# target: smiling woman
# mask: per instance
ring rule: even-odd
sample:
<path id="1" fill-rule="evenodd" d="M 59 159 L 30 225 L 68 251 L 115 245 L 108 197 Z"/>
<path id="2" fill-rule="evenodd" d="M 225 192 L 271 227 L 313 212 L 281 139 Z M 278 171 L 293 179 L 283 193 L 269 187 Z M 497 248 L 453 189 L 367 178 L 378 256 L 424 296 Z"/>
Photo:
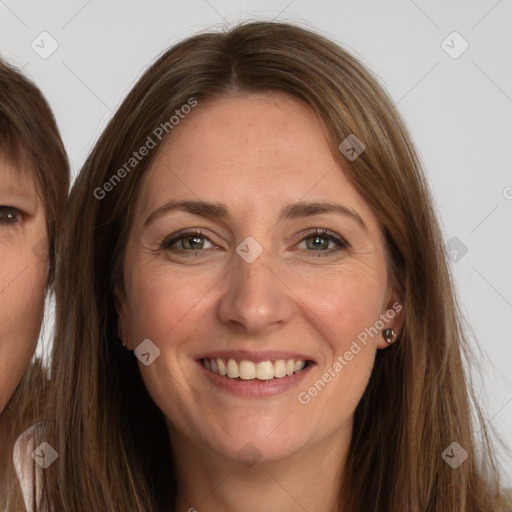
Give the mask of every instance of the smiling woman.
<path id="1" fill-rule="evenodd" d="M 46 470 L 42 510 L 151 511 L 187 510 L 294 511 L 487 512 L 500 510 L 499 480 L 486 426 L 471 415 L 472 395 L 462 364 L 467 350 L 438 226 L 424 175 L 406 130 L 388 96 L 360 62 L 338 46 L 319 35 L 285 23 L 247 23 L 224 33 L 205 33 L 186 40 L 167 51 L 145 73 L 117 111 L 86 162 L 72 189 L 62 241 L 57 279 L 57 329 L 52 361 L 53 390 L 43 439 L 59 453 L 59 459 Z M 196 98 L 197 106 L 100 202 L 92 196 L 187 98 Z"/>

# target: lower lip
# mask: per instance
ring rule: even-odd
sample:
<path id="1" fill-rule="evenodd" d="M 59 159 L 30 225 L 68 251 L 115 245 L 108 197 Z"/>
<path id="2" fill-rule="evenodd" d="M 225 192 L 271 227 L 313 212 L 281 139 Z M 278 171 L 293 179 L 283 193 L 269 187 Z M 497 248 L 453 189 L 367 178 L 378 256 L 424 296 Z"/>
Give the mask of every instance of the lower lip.
<path id="1" fill-rule="evenodd" d="M 268 382 L 256 379 L 248 380 L 243 380 L 233 379 L 219 375 L 208 370 L 203 366 L 201 360 L 197 361 L 200 368 L 207 378 L 217 387 L 238 396 L 245 397 L 268 397 L 277 395 L 285 392 L 298 385 L 306 376 L 315 364 L 308 362 L 308 366 L 301 371 L 290 376 L 279 378 L 275 378 Z"/>

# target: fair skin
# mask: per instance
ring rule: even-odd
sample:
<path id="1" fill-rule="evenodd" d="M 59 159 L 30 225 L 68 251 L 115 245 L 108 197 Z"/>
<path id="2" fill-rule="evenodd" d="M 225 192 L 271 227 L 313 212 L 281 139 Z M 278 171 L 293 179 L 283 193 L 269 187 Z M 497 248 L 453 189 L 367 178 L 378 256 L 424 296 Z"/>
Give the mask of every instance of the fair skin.
<path id="1" fill-rule="evenodd" d="M 297 398 L 306 392 L 347 352 L 360 333 L 371 326 L 398 300 L 388 281 L 382 232 L 374 212 L 348 181 L 330 151 L 324 132 L 313 112 L 297 99 L 279 93 L 261 95 L 231 96 L 200 106 L 176 127 L 160 149 L 145 178 L 137 203 L 124 259 L 124 291 L 116 290 L 121 329 L 128 347 L 133 349 L 148 338 L 161 352 L 151 364 L 138 363 L 148 392 L 166 417 L 177 470 L 179 494 L 177 501 L 178 511 L 337 511 L 337 494 L 351 437 L 354 411 L 368 383 L 377 349 L 388 347 L 381 334 L 370 338 L 361 348 L 307 404 Z M 271 380 L 243 379 L 244 391 L 236 390 L 232 384 L 242 381 L 214 374 L 197 360 L 218 353 L 241 360 L 264 360 L 267 351 L 284 360 L 291 354 L 309 361 L 303 372 Z M 282 208 L 299 201 L 340 204 L 358 214 L 368 232 L 353 217 L 329 212 L 278 219 Z M 225 204 L 227 216 L 211 217 L 178 210 L 155 211 L 171 200 L 191 200 Z M 235 251 L 248 235 L 255 240 L 263 252 L 250 263 Z M 315 227 L 342 238 L 350 245 L 344 248 L 322 234 L 314 235 Z M 201 233 L 174 242 L 175 234 L 191 230 L 201 229 Z M 383 325 L 399 331 L 399 314 Z M 276 383 L 289 382 L 279 390 L 267 393 Z"/>
<path id="2" fill-rule="evenodd" d="M 30 362 L 36 346 L 42 320 L 47 273 L 46 240 L 46 226 L 44 210 L 33 181 L 29 176 L 15 169 L 0 153 L 0 259 L 2 263 L 0 267 L 0 414 L 15 391 Z"/>

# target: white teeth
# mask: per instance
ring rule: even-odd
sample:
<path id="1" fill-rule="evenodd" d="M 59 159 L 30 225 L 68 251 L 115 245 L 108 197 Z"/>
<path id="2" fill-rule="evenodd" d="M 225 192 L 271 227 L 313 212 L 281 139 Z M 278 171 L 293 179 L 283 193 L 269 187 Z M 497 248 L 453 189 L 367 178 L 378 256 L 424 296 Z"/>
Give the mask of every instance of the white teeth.
<path id="1" fill-rule="evenodd" d="M 274 377 L 279 378 L 285 377 L 287 375 L 286 370 L 286 364 L 284 360 L 277 360 L 274 364 Z"/>
<path id="2" fill-rule="evenodd" d="M 226 375 L 227 371 L 226 367 L 223 360 L 220 358 L 219 358 L 216 360 L 219 372 L 219 374 L 223 376 Z"/>
<path id="3" fill-rule="evenodd" d="M 237 363 L 234 359 L 230 359 L 228 360 L 227 369 L 227 376 L 230 378 L 235 378 L 239 377 L 239 367 Z"/>
<path id="4" fill-rule="evenodd" d="M 279 359 L 273 363 L 269 360 L 256 363 L 248 360 L 242 360 L 238 362 L 234 359 L 229 359 L 226 364 L 225 359 L 219 358 L 213 359 L 202 359 L 203 366 L 214 373 L 234 379 L 239 378 L 243 380 L 251 380 L 256 379 L 264 381 L 268 381 L 277 378 L 281 378 L 292 375 L 303 370 L 306 366 L 305 360 L 296 360 L 292 359 L 288 360 Z"/>
<path id="5" fill-rule="evenodd" d="M 274 378 L 274 369 L 273 365 L 271 361 L 265 361 L 257 363 L 256 372 L 256 377 L 260 380 L 269 380 Z"/>
<path id="6" fill-rule="evenodd" d="M 301 370 L 305 367 L 305 361 L 296 361 L 294 365 L 294 371 L 297 372 Z"/>
<path id="7" fill-rule="evenodd" d="M 252 361 L 248 361 L 244 360 L 239 363 L 239 375 L 241 379 L 248 380 L 256 378 L 256 369 L 255 365 Z"/>

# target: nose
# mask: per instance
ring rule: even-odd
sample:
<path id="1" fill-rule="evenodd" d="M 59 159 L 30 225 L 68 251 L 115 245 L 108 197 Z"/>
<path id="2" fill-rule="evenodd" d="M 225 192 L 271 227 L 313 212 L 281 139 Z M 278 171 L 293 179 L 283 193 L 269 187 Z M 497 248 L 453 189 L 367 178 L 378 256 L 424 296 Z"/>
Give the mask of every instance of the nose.
<path id="1" fill-rule="evenodd" d="M 249 263 L 237 254 L 234 254 L 232 267 L 225 277 L 226 291 L 219 299 L 218 312 L 221 321 L 244 334 L 255 335 L 261 335 L 282 328 L 291 318 L 294 310 L 292 298 L 293 294 L 285 282 L 277 266 L 272 264 L 271 255 L 265 249 L 257 259 Z"/>

